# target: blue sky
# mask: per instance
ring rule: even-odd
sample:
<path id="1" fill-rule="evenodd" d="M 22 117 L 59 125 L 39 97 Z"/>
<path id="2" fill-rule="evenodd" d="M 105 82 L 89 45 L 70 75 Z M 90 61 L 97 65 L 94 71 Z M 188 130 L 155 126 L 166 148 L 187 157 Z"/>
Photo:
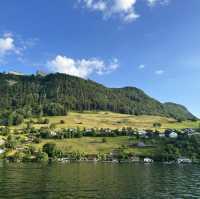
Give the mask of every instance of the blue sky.
<path id="1" fill-rule="evenodd" d="M 85 78 L 89 78 L 111 87 L 135 86 L 140 88 L 150 95 L 163 102 L 171 101 L 185 105 L 196 115 L 200 116 L 200 108 L 199 104 L 200 98 L 200 85 L 199 81 L 200 73 L 200 1 L 196 0 L 99 0 L 58 0 L 54 1 L 44 0 L 3 0 L 0 4 L 0 71 L 5 71 L 14 70 L 26 73 L 33 73 L 39 69 L 50 72 L 61 72 L 71 74 Z"/>

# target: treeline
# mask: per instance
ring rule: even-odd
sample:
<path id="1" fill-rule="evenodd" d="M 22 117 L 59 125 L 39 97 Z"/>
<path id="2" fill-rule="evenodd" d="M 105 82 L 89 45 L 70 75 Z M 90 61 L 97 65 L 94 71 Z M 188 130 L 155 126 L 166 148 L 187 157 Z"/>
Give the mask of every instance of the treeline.
<path id="1" fill-rule="evenodd" d="M 180 157 L 188 157 L 195 162 L 200 160 L 200 138 L 199 134 L 197 135 L 189 136 L 183 135 L 178 137 L 180 138 L 176 139 L 161 139 L 159 140 L 157 150 L 156 150 L 154 155 L 154 159 L 160 161 L 173 161 Z"/>
<path id="2" fill-rule="evenodd" d="M 4 74 L 0 73 L 0 124 L 14 124 L 23 118 L 35 116 L 43 116 L 66 115 L 68 111 L 72 110 L 75 111 L 93 110 L 97 111 L 101 110 L 136 115 L 155 115 L 173 117 L 179 120 L 184 120 L 188 119 L 195 120 L 196 118 L 183 107 L 176 108 L 177 106 L 169 104 L 165 105 L 155 100 L 147 95 L 139 89 L 131 87 L 116 89 L 107 88 L 90 80 L 85 80 L 80 78 L 62 74 L 50 74 L 44 77 L 32 75 L 30 76 L 20 76 L 9 74 Z M 9 121 L 4 121 L 6 117 Z"/>
<path id="3" fill-rule="evenodd" d="M 11 109 L 6 110 L 2 110 L 0 114 L 0 125 L 7 126 L 17 125 L 21 124 L 24 120 L 25 119 L 33 117 L 39 117 L 39 118 L 43 116 L 62 116 L 67 115 L 67 111 L 66 107 L 58 103 L 50 103 L 46 105 L 37 105 L 32 107 L 30 106 L 26 106 L 22 108 L 18 108 L 17 110 Z"/>

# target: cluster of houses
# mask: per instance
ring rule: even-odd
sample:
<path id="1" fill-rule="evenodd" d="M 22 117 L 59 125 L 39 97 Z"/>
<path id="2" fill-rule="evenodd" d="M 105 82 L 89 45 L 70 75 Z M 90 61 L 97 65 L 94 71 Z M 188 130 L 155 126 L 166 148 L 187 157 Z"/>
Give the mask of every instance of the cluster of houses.
<path id="1" fill-rule="evenodd" d="M 195 130 L 188 128 L 187 129 L 183 129 L 178 131 L 179 130 L 168 129 L 164 131 L 166 132 L 155 132 L 143 130 L 142 131 L 138 131 L 139 136 L 145 138 L 157 137 L 157 136 L 161 138 L 174 138 L 174 139 L 179 137 L 180 135 L 184 135 L 191 136 L 196 134 L 200 134 L 199 132 L 195 132 Z"/>
<path id="2" fill-rule="evenodd" d="M 104 129 L 85 129 L 80 131 L 80 129 L 74 128 L 70 128 L 68 129 L 64 129 L 59 131 L 55 131 L 51 130 L 48 134 L 47 138 L 51 138 L 51 137 L 56 139 L 57 138 L 73 138 L 81 136 L 92 137 L 107 137 L 126 136 L 135 136 L 139 138 L 152 138 L 156 137 L 165 138 L 174 138 L 174 139 L 179 137 L 179 135 L 185 135 L 189 136 L 200 133 L 196 132 L 192 129 L 187 128 L 187 129 L 178 130 L 168 129 L 164 131 L 166 132 L 161 132 L 150 130 L 140 130 L 128 128 L 118 129 L 113 130 L 108 128 Z"/>

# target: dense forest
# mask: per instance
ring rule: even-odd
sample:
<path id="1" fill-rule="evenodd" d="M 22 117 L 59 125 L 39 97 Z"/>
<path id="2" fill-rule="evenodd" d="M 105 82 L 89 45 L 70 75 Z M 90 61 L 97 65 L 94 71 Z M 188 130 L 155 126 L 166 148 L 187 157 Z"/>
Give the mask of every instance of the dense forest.
<path id="1" fill-rule="evenodd" d="M 115 88 L 108 88 L 90 80 L 87 80 L 76 77 L 63 74 L 49 74 L 45 76 L 41 75 L 21 75 L 0 73 L 0 123 L 6 125 L 18 124 L 25 118 L 36 116 L 41 116 L 66 115 L 68 111 L 78 111 L 91 110 L 96 111 L 101 110 L 136 115 L 155 115 L 172 117 L 178 120 L 195 120 L 196 118 L 183 106 L 172 103 L 163 104 L 147 95 L 141 90 L 135 87 Z"/>

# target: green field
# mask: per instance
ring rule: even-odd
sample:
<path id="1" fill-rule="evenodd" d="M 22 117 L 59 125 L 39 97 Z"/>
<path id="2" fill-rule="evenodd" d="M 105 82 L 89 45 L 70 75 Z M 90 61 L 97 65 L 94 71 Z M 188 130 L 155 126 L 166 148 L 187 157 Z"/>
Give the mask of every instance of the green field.
<path id="1" fill-rule="evenodd" d="M 83 128 L 102 128 L 119 129 L 125 127 L 129 127 L 141 129 L 153 129 L 153 124 L 156 123 L 162 123 L 162 127 L 158 130 L 163 130 L 167 128 L 173 128 L 177 129 L 186 128 L 198 128 L 199 126 L 199 122 L 197 122 L 185 121 L 180 123 L 175 120 L 171 118 L 168 118 L 156 116 L 138 116 L 122 114 L 107 112 L 87 112 L 79 113 L 75 112 L 71 112 L 66 116 L 61 116 L 45 117 L 49 119 L 51 124 L 53 123 L 56 124 L 56 128 L 74 128 L 78 127 Z M 43 126 L 48 126 L 46 125 L 33 125 L 37 128 L 39 128 Z M 21 128 L 25 127 L 25 124 L 24 124 L 17 127 L 12 127 L 15 128 Z M 60 124 L 60 120 L 64 120 L 65 124 Z"/>
<path id="2" fill-rule="evenodd" d="M 106 138 L 106 143 L 102 143 L 102 138 L 100 138 L 94 137 L 96 138 L 88 137 L 83 137 L 81 138 L 68 139 L 60 140 L 43 140 L 40 144 L 34 145 L 37 149 L 41 149 L 44 144 L 48 142 L 52 142 L 56 143 L 57 148 L 61 150 L 65 153 L 78 152 L 88 154 L 107 154 L 111 152 L 115 149 L 118 149 L 123 146 L 129 146 L 127 145 L 136 141 L 131 140 L 130 141 L 128 137 L 118 137 Z M 128 148 L 124 150 L 128 153 L 130 152 L 135 154 L 136 155 L 146 154 L 147 155 L 151 154 L 153 149 L 151 148 Z"/>

